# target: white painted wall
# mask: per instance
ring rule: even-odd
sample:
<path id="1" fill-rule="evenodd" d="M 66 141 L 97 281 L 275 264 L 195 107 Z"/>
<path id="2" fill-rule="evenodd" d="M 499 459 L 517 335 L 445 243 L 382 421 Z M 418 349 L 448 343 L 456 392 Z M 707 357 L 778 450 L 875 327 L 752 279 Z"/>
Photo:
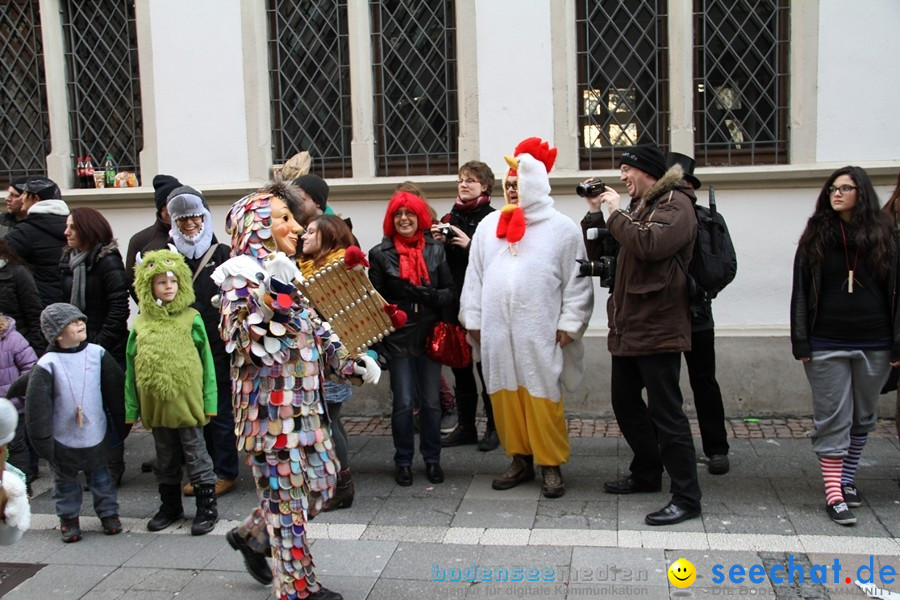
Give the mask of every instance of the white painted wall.
<path id="1" fill-rule="evenodd" d="M 155 0 L 149 4 L 152 45 L 156 133 L 158 157 L 158 172 L 174 174 L 182 181 L 197 186 L 208 183 L 244 182 L 249 180 L 243 65 L 240 0 Z"/>
<path id="2" fill-rule="evenodd" d="M 850 3 L 840 0 L 820 0 L 818 79 L 818 122 L 817 161 L 822 162 L 836 161 L 855 164 L 867 160 L 896 160 L 900 155 L 900 121 L 896 114 L 896 99 L 900 97 L 900 76 L 895 59 L 900 55 L 900 37 L 896 34 L 900 21 L 900 3 L 895 0 L 869 0 L 859 3 Z"/>
<path id="3" fill-rule="evenodd" d="M 548 140 L 554 140 L 550 22 L 550 5 L 546 0 L 493 0 L 477 3 L 473 43 L 477 43 L 479 132 L 480 142 L 480 157 L 460 157 L 464 160 L 475 159 L 488 163 L 500 180 L 507 169 L 503 160 L 504 155 L 511 154 L 517 144 L 524 138 L 535 136 Z"/>

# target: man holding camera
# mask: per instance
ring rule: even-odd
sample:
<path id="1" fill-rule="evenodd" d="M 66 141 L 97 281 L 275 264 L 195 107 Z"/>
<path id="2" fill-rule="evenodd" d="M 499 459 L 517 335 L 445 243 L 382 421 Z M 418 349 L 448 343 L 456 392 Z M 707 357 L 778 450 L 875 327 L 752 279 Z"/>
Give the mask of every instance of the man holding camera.
<path id="1" fill-rule="evenodd" d="M 622 208 L 619 194 L 607 186 L 596 198 L 586 194 L 590 208 L 599 210 L 599 204 L 606 204 L 609 214 L 606 223 L 610 235 L 618 245 L 614 282 L 607 305 L 609 325 L 608 347 L 612 357 L 611 386 L 612 405 L 619 426 L 634 455 L 628 478 L 604 483 L 606 493 L 623 494 L 660 491 L 663 468 L 670 474 L 672 499 L 664 508 L 645 516 L 648 525 L 669 525 L 700 516 L 701 494 L 698 481 L 695 449 L 679 386 L 681 353 L 690 349 L 691 329 L 686 274 L 676 257 L 689 264 L 698 227 L 692 205 L 691 190 L 680 185 L 684 174 L 678 164 L 667 171 L 665 157 L 655 144 L 647 144 L 624 149 L 620 163 L 621 178 L 632 200 L 627 208 Z M 641 395 L 644 388 L 648 391 L 646 405 Z M 601 215 L 594 218 L 595 223 L 603 223 Z"/>

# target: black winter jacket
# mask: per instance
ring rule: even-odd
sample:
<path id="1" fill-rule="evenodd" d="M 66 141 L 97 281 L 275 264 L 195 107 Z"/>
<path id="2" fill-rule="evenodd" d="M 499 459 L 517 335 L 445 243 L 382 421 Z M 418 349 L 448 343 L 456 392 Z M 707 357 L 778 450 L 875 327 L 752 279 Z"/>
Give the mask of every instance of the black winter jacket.
<path id="1" fill-rule="evenodd" d="M 128 330 L 127 323 L 130 312 L 128 299 L 129 291 L 129 284 L 122 258 L 119 252 L 117 243 L 114 239 L 109 245 L 95 247 L 86 261 L 87 277 L 85 291 L 85 306 L 82 310 L 87 318 L 87 341 L 99 345 L 108 351 L 120 364 L 124 364 Z M 70 302 L 73 280 L 73 273 L 68 264 L 72 249 L 67 246 L 63 250 L 59 264 L 63 294 L 63 302 Z"/>
<path id="2" fill-rule="evenodd" d="M 16 321 L 16 328 L 29 343 L 37 355 L 42 354 L 46 346 L 40 327 L 40 316 L 42 309 L 40 297 L 31 272 L 22 265 L 14 264 L 0 268 L 0 313 L 10 316 Z"/>
<path id="3" fill-rule="evenodd" d="M 426 235 L 423 253 L 430 280 L 431 297 L 427 302 L 417 297 L 412 285 L 399 277 L 399 256 L 391 238 L 385 237 L 382 243 L 372 248 L 369 253 L 370 265 L 369 278 L 377 291 L 390 303 L 395 304 L 408 315 L 408 321 L 404 327 L 384 339 L 380 349 L 386 353 L 388 360 L 392 357 L 422 356 L 424 352 L 427 337 L 436 322 L 442 319 L 444 309 L 453 303 L 453 283 L 443 246 Z"/>
<path id="4" fill-rule="evenodd" d="M 219 332 L 220 313 L 218 308 L 212 305 L 211 298 L 219 293 L 219 289 L 211 278 L 213 271 L 230 258 L 230 249 L 228 245 L 218 243 L 214 235 L 211 242 L 215 249 L 210 259 L 195 279 L 193 284 L 196 300 L 191 306 L 199 312 L 204 323 L 211 351 L 214 359 L 216 373 L 218 379 L 230 379 L 230 359 Z M 193 275 L 202 259 L 202 258 L 190 259 L 183 257 Z"/>
<path id="5" fill-rule="evenodd" d="M 69 210 L 66 204 L 61 200 L 43 200 L 34 204 L 29 210 L 27 216 L 8 233 L 5 240 L 31 270 L 41 298 L 42 308 L 50 304 L 69 300 L 63 294 L 58 267 L 62 250 L 68 243 L 65 236 L 66 220 Z"/>

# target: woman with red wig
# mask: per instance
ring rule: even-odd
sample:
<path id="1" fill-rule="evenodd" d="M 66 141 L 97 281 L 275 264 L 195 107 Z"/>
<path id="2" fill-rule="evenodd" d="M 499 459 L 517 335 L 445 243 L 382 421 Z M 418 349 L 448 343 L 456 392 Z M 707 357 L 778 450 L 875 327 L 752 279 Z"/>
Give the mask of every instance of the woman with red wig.
<path id="1" fill-rule="evenodd" d="M 390 200 L 383 223 L 384 240 L 369 252 L 371 265 L 369 277 L 377 291 L 390 303 L 397 304 L 408 316 L 407 323 L 383 341 L 381 350 L 387 356 L 393 402 L 392 428 L 395 450 L 396 482 L 403 487 L 412 485 L 411 467 L 415 450 L 414 442 L 413 401 L 417 396 L 421 405 L 420 420 L 420 450 L 424 460 L 427 479 L 432 483 L 442 483 L 445 478 L 440 466 L 441 436 L 440 432 L 441 410 L 439 396 L 441 365 L 425 356 L 426 338 L 441 316 L 441 310 L 453 302 L 452 281 L 443 246 L 424 234 L 430 228 L 431 220 L 426 202 L 409 192 L 398 192 Z"/>

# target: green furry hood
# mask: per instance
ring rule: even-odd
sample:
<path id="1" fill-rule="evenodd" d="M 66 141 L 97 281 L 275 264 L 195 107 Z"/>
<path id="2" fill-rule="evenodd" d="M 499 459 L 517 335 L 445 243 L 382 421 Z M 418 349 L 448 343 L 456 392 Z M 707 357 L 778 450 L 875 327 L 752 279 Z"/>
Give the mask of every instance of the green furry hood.
<path id="1" fill-rule="evenodd" d="M 148 252 L 135 265 L 134 269 L 135 273 L 134 286 L 141 312 L 152 318 L 160 318 L 178 314 L 188 308 L 195 300 L 191 271 L 185 262 L 181 254 L 171 250 L 165 249 Z M 158 305 L 152 291 L 152 279 L 159 274 L 164 274 L 170 271 L 178 278 L 178 289 L 175 299 L 169 304 L 162 306 Z"/>

